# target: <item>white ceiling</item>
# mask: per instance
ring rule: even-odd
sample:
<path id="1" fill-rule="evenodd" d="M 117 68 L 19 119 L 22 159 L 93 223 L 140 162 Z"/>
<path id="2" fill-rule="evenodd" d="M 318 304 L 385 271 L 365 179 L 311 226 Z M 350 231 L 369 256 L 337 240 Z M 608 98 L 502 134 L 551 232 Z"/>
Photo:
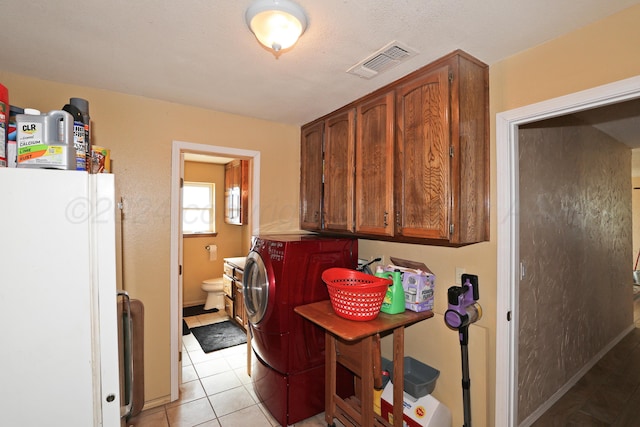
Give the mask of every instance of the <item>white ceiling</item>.
<path id="1" fill-rule="evenodd" d="M 253 0 L 84 0 L 31 1 L 0 0 L 0 27 L 5 38 L 0 51 L 0 70 L 48 80 L 121 92 L 291 124 L 300 125 L 330 112 L 458 48 L 464 50 L 490 65 L 513 54 L 557 37 L 636 4 L 637 0 L 297 0 L 309 17 L 309 27 L 297 45 L 277 59 L 257 42 L 245 24 L 244 13 Z M 398 41 L 418 51 L 418 55 L 370 80 L 347 74 L 346 70 L 392 41 Z"/>

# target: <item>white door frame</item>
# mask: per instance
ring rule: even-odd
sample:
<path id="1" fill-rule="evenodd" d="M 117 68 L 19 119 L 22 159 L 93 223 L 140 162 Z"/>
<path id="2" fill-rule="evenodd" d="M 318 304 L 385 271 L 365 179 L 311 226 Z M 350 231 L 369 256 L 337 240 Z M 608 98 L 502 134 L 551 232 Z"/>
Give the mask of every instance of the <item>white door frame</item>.
<path id="1" fill-rule="evenodd" d="M 640 97 L 640 75 L 609 84 L 496 114 L 496 162 L 497 184 L 497 282 L 496 361 L 496 402 L 495 411 L 496 427 L 513 427 L 517 425 L 517 385 L 518 313 L 519 250 L 518 243 L 519 204 L 518 185 L 519 180 L 518 157 L 518 130 L 520 125 L 632 99 Z M 506 317 L 511 313 L 511 321 Z"/>
<path id="2" fill-rule="evenodd" d="M 175 402 L 179 397 L 179 361 L 181 341 L 180 336 L 182 314 L 180 309 L 181 301 L 181 282 L 178 268 L 183 264 L 182 255 L 182 246 L 180 214 L 180 179 L 183 172 L 184 164 L 182 154 L 187 153 L 193 153 L 234 158 L 251 159 L 252 163 L 250 181 L 252 187 L 250 195 L 250 225 L 252 229 L 252 235 L 258 235 L 260 220 L 259 216 L 260 186 L 260 152 L 257 151 L 179 141 L 174 140 L 172 144 L 171 183 L 171 223 L 170 274 L 170 325 L 171 341 L 170 345 L 171 363 L 170 385 L 171 395 L 170 400 Z"/>

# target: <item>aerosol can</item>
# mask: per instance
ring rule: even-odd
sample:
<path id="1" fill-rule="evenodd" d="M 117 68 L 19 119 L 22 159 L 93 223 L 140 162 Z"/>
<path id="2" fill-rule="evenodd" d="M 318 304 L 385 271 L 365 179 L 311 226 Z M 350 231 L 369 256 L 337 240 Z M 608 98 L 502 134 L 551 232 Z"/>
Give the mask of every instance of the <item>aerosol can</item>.
<path id="1" fill-rule="evenodd" d="M 381 267 L 378 267 L 375 275 L 378 277 L 391 278 L 393 283 L 388 288 L 381 307 L 380 311 L 389 314 L 397 314 L 405 312 L 405 296 L 402 281 L 401 270 L 396 269 L 392 272 L 384 272 Z"/>

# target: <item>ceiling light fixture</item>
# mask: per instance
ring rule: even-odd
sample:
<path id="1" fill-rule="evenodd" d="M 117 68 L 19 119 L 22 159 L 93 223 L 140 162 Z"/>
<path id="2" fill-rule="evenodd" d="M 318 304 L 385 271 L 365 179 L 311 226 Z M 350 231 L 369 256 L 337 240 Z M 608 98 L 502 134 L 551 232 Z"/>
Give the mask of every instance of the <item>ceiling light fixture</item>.
<path id="1" fill-rule="evenodd" d="M 256 0 L 248 9 L 245 16 L 247 24 L 258 40 L 262 44 L 269 49 L 271 49 L 276 57 L 280 54 L 282 50 L 292 47 L 307 27 L 307 18 L 301 7 L 292 1 L 288 0 Z"/>

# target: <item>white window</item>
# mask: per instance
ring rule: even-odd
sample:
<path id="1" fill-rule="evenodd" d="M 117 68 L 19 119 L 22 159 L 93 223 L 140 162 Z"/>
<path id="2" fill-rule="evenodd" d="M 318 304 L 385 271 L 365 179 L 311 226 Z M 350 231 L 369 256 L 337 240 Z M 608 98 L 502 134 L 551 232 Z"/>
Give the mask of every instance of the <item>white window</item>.
<path id="1" fill-rule="evenodd" d="M 182 211 L 183 215 L 183 234 L 191 234 L 216 233 L 215 220 L 215 183 L 193 182 L 184 182 L 182 197 L 183 199 L 183 207 Z"/>

